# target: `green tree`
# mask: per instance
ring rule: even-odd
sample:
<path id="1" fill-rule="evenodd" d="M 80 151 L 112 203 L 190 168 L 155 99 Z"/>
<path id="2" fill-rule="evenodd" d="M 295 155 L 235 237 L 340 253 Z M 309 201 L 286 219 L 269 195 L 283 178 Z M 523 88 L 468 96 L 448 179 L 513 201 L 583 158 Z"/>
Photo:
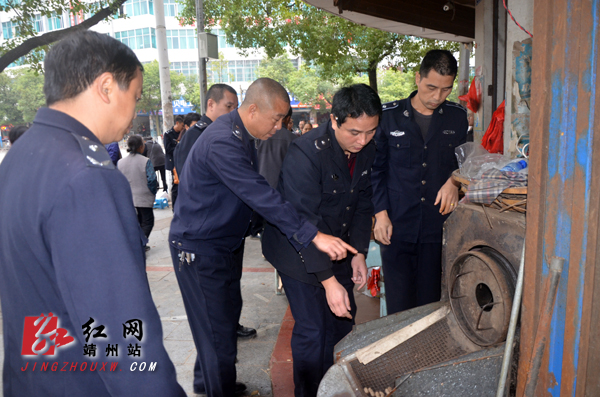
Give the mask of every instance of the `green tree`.
<path id="1" fill-rule="evenodd" d="M 228 42 L 246 52 L 261 47 L 271 59 L 288 51 L 321 68 L 321 75 L 326 78 L 337 78 L 342 79 L 354 76 L 358 73 L 366 73 L 369 77 L 369 84 L 377 90 L 377 67 L 383 62 L 392 67 L 413 68 L 420 63 L 422 57 L 430 48 L 445 48 L 458 52 L 458 43 L 442 42 L 400 35 L 362 26 L 313 7 L 299 0 L 204 0 L 205 12 L 208 28 L 217 23 L 226 31 Z M 193 23 L 195 18 L 195 0 L 181 0 L 185 6 L 182 15 L 184 22 Z"/>
<path id="2" fill-rule="evenodd" d="M 296 98 L 300 102 L 311 105 L 314 108 L 325 109 L 328 103 L 330 106 L 333 96 L 342 84 L 334 80 L 323 78 L 319 73 L 318 69 L 309 67 L 305 65 L 290 76 L 288 89 Z"/>
<path id="3" fill-rule="evenodd" d="M 15 73 L 14 88 L 18 95 L 18 100 L 16 106 L 19 111 L 22 112 L 23 122 L 32 122 L 39 108 L 46 105 L 45 98 L 43 91 L 44 80 L 44 76 L 27 68 L 23 68 Z"/>
<path id="4" fill-rule="evenodd" d="M 272 58 L 268 58 L 260 62 L 258 73 L 259 77 L 268 77 L 278 82 L 285 87 L 289 92 L 290 88 L 289 85 L 291 76 L 297 71 L 286 54 Z"/>
<path id="5" fill-rule="evenodd" d="M 187 102 L 191 103 L 194 111 L 199 111 L 201 108 L 200 93 L 198 81 L 198 76 L 194 75 L 190 76 L 186 76 L 183 82 L 183 84 L 185 91 L 182 96 Z M 211 83 L 207 88 L 210 88 Z"/>
<path id="6" fill-rule="evenodd" d="M 2 120 L 0 120 L 0 124 L 22 124 L 24 121 L 22 112 L 17 106 L 19 99 L 19 93 L 15 88 L 15 79 L 5 74 L 0 74 L 0 115 L 2 115 Z"/>
<path id="7" fill-rule="evenodd" d="M 103 20 L 113 18 L 117 13 L 120 6 L 127 0 L 121 0 L 90 2 L 78 0 L 8 0 L 0 2 L 0 11 L 10 12 L 14 10 L 15 16 L 11 20 L 13 28 L 11 30 L 13 37 L 9 38 L 4 37 L 5 41 L 0 46 L 0 73 L 12 63 L 24 57 L 23 64 L 29 64 L 33 69 L 41 70 L 41 62 L 48 46 L 69 34 L 88 29 Z M 81 13 L 86 14 L 94 14 L 79 24 L 71 27 L 55 30 L 38 36 L 35 21 L 35 16 L 50 17 L 61 14 L 66 11 L 74 15 Z"/>
<path id="8" fill-rule="evenodd" d="M 232 76 L 228 71 L 229 62 L 225 58 L 224 54 L 221 52 L 218 53 L 219 59 L 211 61 L 207 64 L 207 71 L 211 71 L 211 76 L 209 84 L 224 83 L 232 80 Z"/>
<path id="9" fill-rule="evenodd" d="M 382 70 L 378 74 L 378 79 L 379 95 L 382 103 L 390 102 L 408 97 L 416 88 L 414 71 L 402 72 L 389 68 L 388 69 Z M 361 76 L 354 79 L 354 83 L 363 83 L 368 84 L 368 76 Z"/>
<path id="10" fill-rule="evenodd" d="M 149 113 L 150 117 L 153 117 L 156 126 L 160 125 L 159 122 L 158 114 L 162 107 L 160 86 L 159 67 L 158 61 L 154 61 L 144 65 L 144 71 L 143 90 L 141 98 L 137 105 L 136 109 Z M 170 71 L 171 85 L 171 90 L 172 96 L 171 100 L 180 98 L 182 94 L 185 78 L 183 75 L 174 71 Z"/>

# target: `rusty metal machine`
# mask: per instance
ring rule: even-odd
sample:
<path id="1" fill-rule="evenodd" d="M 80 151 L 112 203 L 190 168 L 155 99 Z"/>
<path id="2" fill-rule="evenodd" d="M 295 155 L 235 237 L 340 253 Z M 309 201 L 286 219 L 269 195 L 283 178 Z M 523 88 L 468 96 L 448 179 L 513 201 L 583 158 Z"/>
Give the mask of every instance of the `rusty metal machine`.
<path id="1" fill-rule="evenodd" d="M 442 297 L 441 301 L 358 325 L 335 347 L 336 363 L 326 374 L 319 387 L 319 396 L 439 396 L 494 396 L 498 382 L 520 259 L 525 237 L 525 214 L 513 211 L 504 211 L 475 204 L 460 204 L 444 225 Z"/>

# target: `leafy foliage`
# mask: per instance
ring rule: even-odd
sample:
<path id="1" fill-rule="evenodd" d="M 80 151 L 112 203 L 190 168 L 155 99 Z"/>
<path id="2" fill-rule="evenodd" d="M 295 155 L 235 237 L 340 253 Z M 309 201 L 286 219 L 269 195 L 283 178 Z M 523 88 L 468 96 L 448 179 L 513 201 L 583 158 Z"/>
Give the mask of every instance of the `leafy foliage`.
<path id="1" fill-rule="evenodd" d="M 23 117 L 23 112 L 17 108 L 17 104 L 19 101 L 19 91 L 16 90 L 15 84 L 15 80 L 5 74 L 0 74 L 0 115 L 2 116 L 2 120 L 0 120 L 0 124 L 20 124 L 24 122 Z"/>
<path id="2" fill-rule="evenodd" d="M 207 29 L 217 25 L 225 30 L 229 42 L 247 53 L 257 48 L 263 48 L 269 58 L 275 58 L 288 52 L 295 56 L 301 55 L 303 59 L 320 68 L 319 74 L 324 78 L 344 80 L 359 73 L 368 73 L 370 85 L 377 89 L 376 71 L 379 64 L 383 62 L 393 68 L 411 69 L 418 65 L 424 54 L 431 48 L 445 48 L 458 52 L 458 43 L 443 42 L 400 35 L 362 26 L 325 12 L 298 0 L 206 0 L 204 3 Z M 195 0 L 181 0 L 185 7 L 181 16 L 184 23 L 195 23 Z"/>
<path id="3" fill-rule="evenodd" d="M 143 90 L 141 98 L 137 105 L 137 110 L 143 110 L 147 112 L 158 112 L 162 107 L 160 86 L 159 67 L 158 61 L 154 61 L 144 65 L 144 71 Z M 182 88 L 186 77 L 176 71 L 170 71 L 172 97 L 178 99 L 182 94 Z"/>
<path id="4" fill-rule="evenodd" d="M 19 64 L 28 64 L 33 70 L 42 71 L 43 58 L 51 43 L 55 42 L 72 32 L 83 29 L 87 29 L 104 19 L 114 18 L 118 10 L 125 0 L 115 0 L 111 1 L 103 0 L 92 2 L 84 2 L 80 0 L 27 0 L 21 1 L 7 0 L 0 3 L 0 11 L 14 12 L 11 22 L 13 27 L 12 32 L 13 38 L 6 38 L 0 46 L 0 73 L 7 66 L 23 57 Z M 92 15 L 79 25 L 53 31 L 38 36 L 35 19 L 37 15 L 49 18 L 62 15 L 66 11 L 74 15 L 81 14 Z"/>
<path id="5" fill-rule="evenodd" d="M 44 77 L 41 75 L 27 68 L 23 68 L 16 72 L 12 84 L 16 93 L 17 93 L 16 98 L 17 102 L 15 103 L 16 109 L 22 113 L 23 122 L 32 122 L 38 109 L 46 105 L 45 98 L 43 91 Z"/>

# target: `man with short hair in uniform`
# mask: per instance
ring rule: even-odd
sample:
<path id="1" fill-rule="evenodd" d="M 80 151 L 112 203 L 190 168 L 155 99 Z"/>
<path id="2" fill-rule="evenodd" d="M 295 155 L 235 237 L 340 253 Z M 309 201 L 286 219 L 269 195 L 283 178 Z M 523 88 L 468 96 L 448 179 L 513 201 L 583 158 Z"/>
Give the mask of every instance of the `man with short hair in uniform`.
<path id="1" fill-rule="evenodd" d="M 173 155 L 178 142 L 179 135 L 184 127 L 184 117 L 178 114 L 174 119 L 174 126 L 163 134 L 163 143 L 165 150 L 165 169 L 171 172 L 171 180 L 172 184 L 171 189 L 171 199 L 173 209 L 177 198 L 178 186 L 174 182 L 175 179 L 173 170 L 174 168 L 174 162 Z"/>
<path id="2" fill-rule="evenodd" d="M 377 145 L 377 154 L 373 167 L 372 177 L 376 222 L 374 229 L 375 238 L 382 244 L 381 251 L 383 270 L 385 279 L 388 314 L 405 310 L 440 300 L 441 290 L 442 225 L 458 203 L 458 187 L 451 177 L 452 171 L 459 167 L 453 149 L 465 142 L 468 126 L 466 110 L 462 106 L 445 100 L 451 92 L 457 72 L 457 62 L 451 52 L 444 50 L 432 50 L 426 54 L 415 77 L 418 90 L 412 93 L 409 98 L 383 105 L 382 119 L 375 138 Z"/>
<path id="3" fill-rule="evenodd" d="M 205 107 L 206 111 L 200 118 L 198 122 L 193 125 L 188 129 L 176 148 L 174 155 L 175 163 L 175 167 L 179 175 L 183 168 L 186 160 L 193 145 L 207 127 L 215 120 L 221 116 L 238 108 L 238 101 L 237 92 L 231 86 L 224 84 L 213 84 L 208 91 L 206 96 Z M 238 337 L 247 338 L 257 335 L 255 329 L 238 324 L 237 329 L 237 333 Z M 244 243 L 242 243 L 235 253 L 238 261 L 240 261 L 240 270 L 243 261 Z M 199 370 L 199 362 L 197 359 L 195 371 L 198 376 Z"/>
<path id="4" fill-rule="evenodd" d="M 3 396 L 185 396 L 184 392 L 177 382 L 175 369 L 163 345 L 163 336 L 160 318 L 152 299 L 145 268 L 144 249 L 145 239 L 138 222 L 128 181 L 115 167 L 104 145 L 122 139 L 136 113 L 136 104 L 142 93 L 142 65 L 130 48 L 107 35 L 85 30 L 67 37 L 51 47 L 44 61 L 45 78 L 44 91 L 48 108 L 39 108 L 32 127 L 9 151 L 0 166 L 0 207 L 3 211 L 0 221 L 0 293 L 2 305 L 4 350 Z M 152 372 L 132 371 L 145 362 L 157 364 Z"/>
<path id="5" fill-rule="evenodd" d="M 373 210 L 370 172 L 376 149 L 372 141 L 381 116 L 381 102 L 376 92 L 367 85 L 358 84 L 340 89 L 333 98 L 330 120 L 294 141 L 290 146 L 281 171 L 278 190 L 296 209 L 298 213 L 317 226 L 320 231 L 339 237 L 357 249 L 358 253 L 341 261 L 331 261 L 328 256 L 309 246 L 300 256 L 283 234 L 271 224 L 266 225 L 262 241 L 263 253 L 280 274 L 295 322 L 291 341 L 295 390 L 295 397 L 316 397 L 319 384 L 324 375 L 333 364 L 334 346 L 351 331 L 356 311 L 353 290 L 355 283 L 361 289 L 367 282 L 366 256 L 369 248 Z"/>
<path id="6" fill-rule="evenodd" d="M 219 117 L 238 108 L 238 99 L 236 90 L 227 84 L 213 84 L 207 92 L 206 99 L 204 106 L 205 112 L 194 125 L 190 126 L 177 146 L 174 153 L 174 163 L 179 176 L 181 176 L 184 164 L 192 147 L 203 131 Z"/>
<path id="7" fill-rule="evenodd" d="M 253 209 L 284 232 L 297 251 L 301 252 L 314 245 L 335 260 L 343 260 L 349 250 L 353 255 L 357 251 L 342 240 L 319 232 L 314 225 L 300 217 L 292 205 L 284 200 L 257 171 L 256 140 L 266 140 L 278 130 L 289 109 L 289 97 L 285 89 L 272 79 L 261 78 L 251 84 L 241 107 L 218 118 L 200 136 L 190 152 L 182 171 L 179 198 L 171 225 L 169 239 L 174 267 L 199 358 L 203 379 L 194 378 L 194 392 L 204 392 L 209 396 L 231 396 L 245 389 L 245 385 L 236 382 L 235 362 L 237 350 L 236 330 L 242 304 L 240 287 L 239 264 L 234 255 L 246 233 Z"/>

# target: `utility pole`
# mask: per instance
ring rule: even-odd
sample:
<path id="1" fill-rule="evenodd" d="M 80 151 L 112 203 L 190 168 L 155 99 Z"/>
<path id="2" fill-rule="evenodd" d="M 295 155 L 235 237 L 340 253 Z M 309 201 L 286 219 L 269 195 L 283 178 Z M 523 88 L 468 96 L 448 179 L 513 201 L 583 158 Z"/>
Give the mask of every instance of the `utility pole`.
<path id="1" fill-rule="evenodd" d="M 198 54 L 198 65 L 199 69 L 198 80 L 199 81 L 201 109 L 200 113 L 204 115 L 205 109 L 204 109 L 207 90 L 206 60 L 206 58 L 202 57 L 202 53 L 201 49 L 204 44 L 200 37 L 204 30 L 204 17 L 203 0 L 196 0 L 196 22 L 197 32 Z"/>
<path id="2" fill-rule="evenodd" d="M 156 39 L 158 52 L 159 74 L 160 79 L 161 99 L 163 118 L 163 131 L 167 131 L 174 124 L 173 117 L 173 112 L 171 86 L 170 73 L 166 35 L 166 27 L 164 13 L 164 5 L 163 0 L 154 0 L 154 11 L 156 23 Z"/>

